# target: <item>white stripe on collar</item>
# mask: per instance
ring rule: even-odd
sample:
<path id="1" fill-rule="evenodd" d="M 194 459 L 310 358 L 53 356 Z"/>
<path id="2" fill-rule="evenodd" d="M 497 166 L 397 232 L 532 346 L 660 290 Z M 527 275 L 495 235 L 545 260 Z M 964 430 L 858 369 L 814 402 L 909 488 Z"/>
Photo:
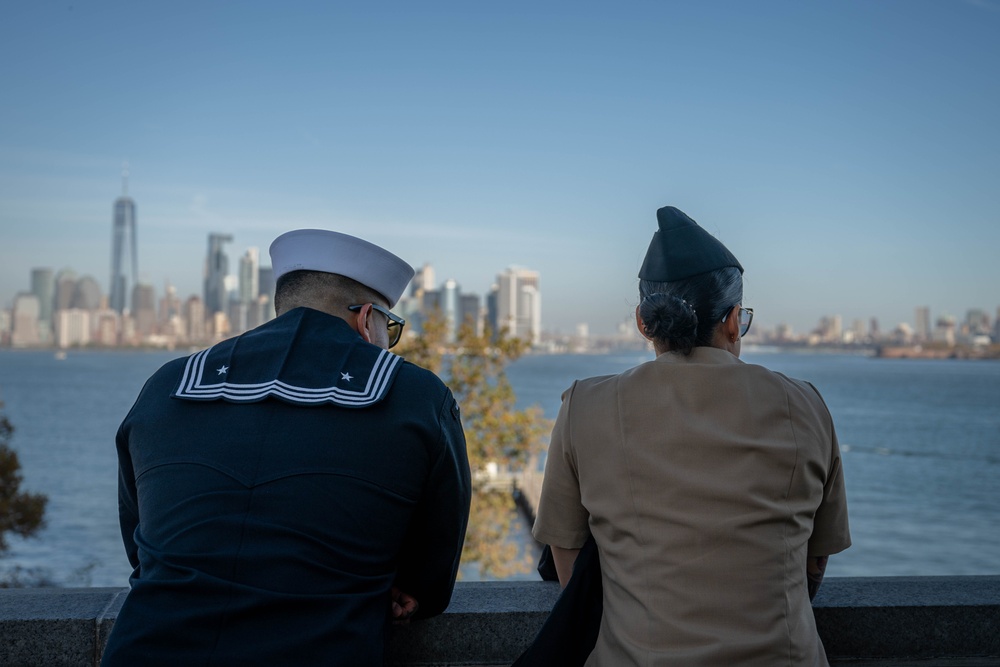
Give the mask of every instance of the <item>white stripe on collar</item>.
<path id="1" fill-rule="evenodd" d="M 264 383 L 242 384 L 225 382 L 211 384 L 205 383 L 205 361 L 212 347 L 192 355 L 187 361 L 179 387 L 174 394 L 176 398 L 207 401 L 221 398 L 235 402 L 257 402 L 268 396 L 274 396 L 293 403 L 311 405 L 327 402 L 347 407 L 366 407 L 381 400 L 389 388 L 394 371 L 403 358 L 385 350 L 381 350 L 362 390 L 347 390 L 334 386 L 314 388 L 293 386 L 276 379 Z"/>

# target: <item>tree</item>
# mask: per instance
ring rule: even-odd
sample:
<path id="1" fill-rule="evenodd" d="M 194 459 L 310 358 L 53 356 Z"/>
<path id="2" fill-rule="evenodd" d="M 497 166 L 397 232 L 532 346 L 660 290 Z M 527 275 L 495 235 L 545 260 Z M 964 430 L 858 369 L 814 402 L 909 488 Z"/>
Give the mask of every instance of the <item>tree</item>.
<path id="1" fill-rule="evenodd" d="M 19 491 L 22 478 L 18 456 L 9 445 L 14 429 L 7 417 L 0 411 L 0 555 L 7 550 L 6 534 L 10 532 L 25 537 L 33 535 L 44 525 L 44 512 L 47 502 L 47 497 L 40 494 L 31 494 Z M 0 410 L 4 406 L 0 402 Z"/>
<path id="2" fill-rule="evenodd" d="M 459 329 L 456 344 L 446 344 L 446 322 L 439 312 L 434 312 L 423 322 L 421 335 L 408 339 L 401 352 L 407 359 L 440 375 L 452 390 L 460 406 L 473 478 L 473 497 L 469 525 L 463 551 L 463 562 L 476 564 L 482 576 L 503 577 L 528 570 L 531 564 L 518 557 L 518 546 L 505 540 L 510 531 L 516 509 L 511 487 L 498 484 L 497 470 L 515 472 L 531 464 L 541 449 L 544 436 L 551 426 L 538 406 L 516 411 L 516 396 L 505 373 L 506 366 L 524 353 L 529 343 L 501 332 L 494 341 L 489 330 L 481 334 L 467 323 Z"/>

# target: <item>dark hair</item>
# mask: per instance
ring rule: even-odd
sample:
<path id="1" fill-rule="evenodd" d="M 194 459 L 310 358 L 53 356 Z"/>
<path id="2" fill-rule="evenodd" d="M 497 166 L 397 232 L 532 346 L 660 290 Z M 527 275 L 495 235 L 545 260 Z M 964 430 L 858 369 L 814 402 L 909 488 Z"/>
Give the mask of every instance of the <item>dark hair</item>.
<path id="1" fill-rule="evenodd" d="M 307 270 L 298 270 L 283 274 L 276 282 L 274 303 L 276 312 L 281 313 L 301 305 L 312 303 L 324 295 L 334 295 L 346 305 L 370 302 L 382 303 L 388 307 L 388 301 L 376 291 L 350 278 L 337 274 Z"/>
<path id="2" fill-rule="evenodd" d="M 742 273 L 735 267 L 726 267 L 681 280 L 669 282 L 640 281 L 639 286 L 640 299 L 639 312 L 647 336 L 662 344 L 666 344 L 670 350 L 688 355 L 694 347 L 710 345 L 715 329 L 732 306 L 742 303 L 743 293 Z"/>

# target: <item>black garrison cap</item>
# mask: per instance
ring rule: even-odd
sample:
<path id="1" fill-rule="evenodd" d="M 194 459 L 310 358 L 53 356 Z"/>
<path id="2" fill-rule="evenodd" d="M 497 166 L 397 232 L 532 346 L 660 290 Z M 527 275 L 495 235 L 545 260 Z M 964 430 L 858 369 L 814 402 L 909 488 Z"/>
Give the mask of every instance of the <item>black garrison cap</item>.
<path id="1" fill-rule="evenodd" d="M 640 279 L 658 282 L 672 282 L 726 267 L 736 267 L 742 275 L 744 269 L 734 255 L 718 240 L 699 226 L 695 221 L 675 207 L 668 206 L 658 209 L 657 216 L 659 230 L 654 233 L 638 276 Z"/>

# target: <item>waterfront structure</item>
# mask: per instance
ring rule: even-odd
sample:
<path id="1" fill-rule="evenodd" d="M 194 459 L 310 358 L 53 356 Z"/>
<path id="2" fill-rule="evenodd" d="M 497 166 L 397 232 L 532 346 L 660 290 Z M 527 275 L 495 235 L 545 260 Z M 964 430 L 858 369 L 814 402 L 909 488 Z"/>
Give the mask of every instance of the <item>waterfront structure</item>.
<path id="1" fill-rule="evenodd" d="M 138 270 L 136 224 L 136 203 L 127 195 L 127 180 L 128 176 L 127 171 L 123 174 L 123 195 L 114 201 L 113 212 L 112 261 L 109 306 L 120 315 L 125 310 L 129 285 L 136 285 Z M 126 280 L 125 269 L 126 252 L 130 261 L 130 280 Z"/>
<path id="2" fill-rule="evenodd" d="M 40 345 L 39 328 L 40 304 L 37 296 L 31 293 L 21 292 L 15 298 L 13 304 L 11 331 L 11 347 L 28 347 Z"/>
<path id="3" fill-rule="evenodd" d="M 496 285 L 496 311 L 495 319 L 491 324 L 494 331 L 506 330 L 510 336 L 525 339 L 535 345 L 540 344 L 541 332 L 541 297 L 539 272 L 522 267 L 510 267 L 497 276 Z"/>
<path id="4" fill-rule="evenodd" d="M 57 347 L 64 349 L 69 347 L 86 346 L 91 342 L 91 317 L 88 311 L 78 308 L 71 308 L 56 311 L 55 330 L 55 340 Z"/>
<path id="5" fill-rule="evenodd" d="M 204 287 L 203 297 L 205 308 L 206 317 L 214 317 L 215 313 L 225 312 L 227 301 L 226 277 L 228 273 L 228 259 L 223 247 L 225 243 L 232 242 L 233 237 L 227 234 L 211 233 L 208 237 L 208 249 L 205 268 Z"/>

